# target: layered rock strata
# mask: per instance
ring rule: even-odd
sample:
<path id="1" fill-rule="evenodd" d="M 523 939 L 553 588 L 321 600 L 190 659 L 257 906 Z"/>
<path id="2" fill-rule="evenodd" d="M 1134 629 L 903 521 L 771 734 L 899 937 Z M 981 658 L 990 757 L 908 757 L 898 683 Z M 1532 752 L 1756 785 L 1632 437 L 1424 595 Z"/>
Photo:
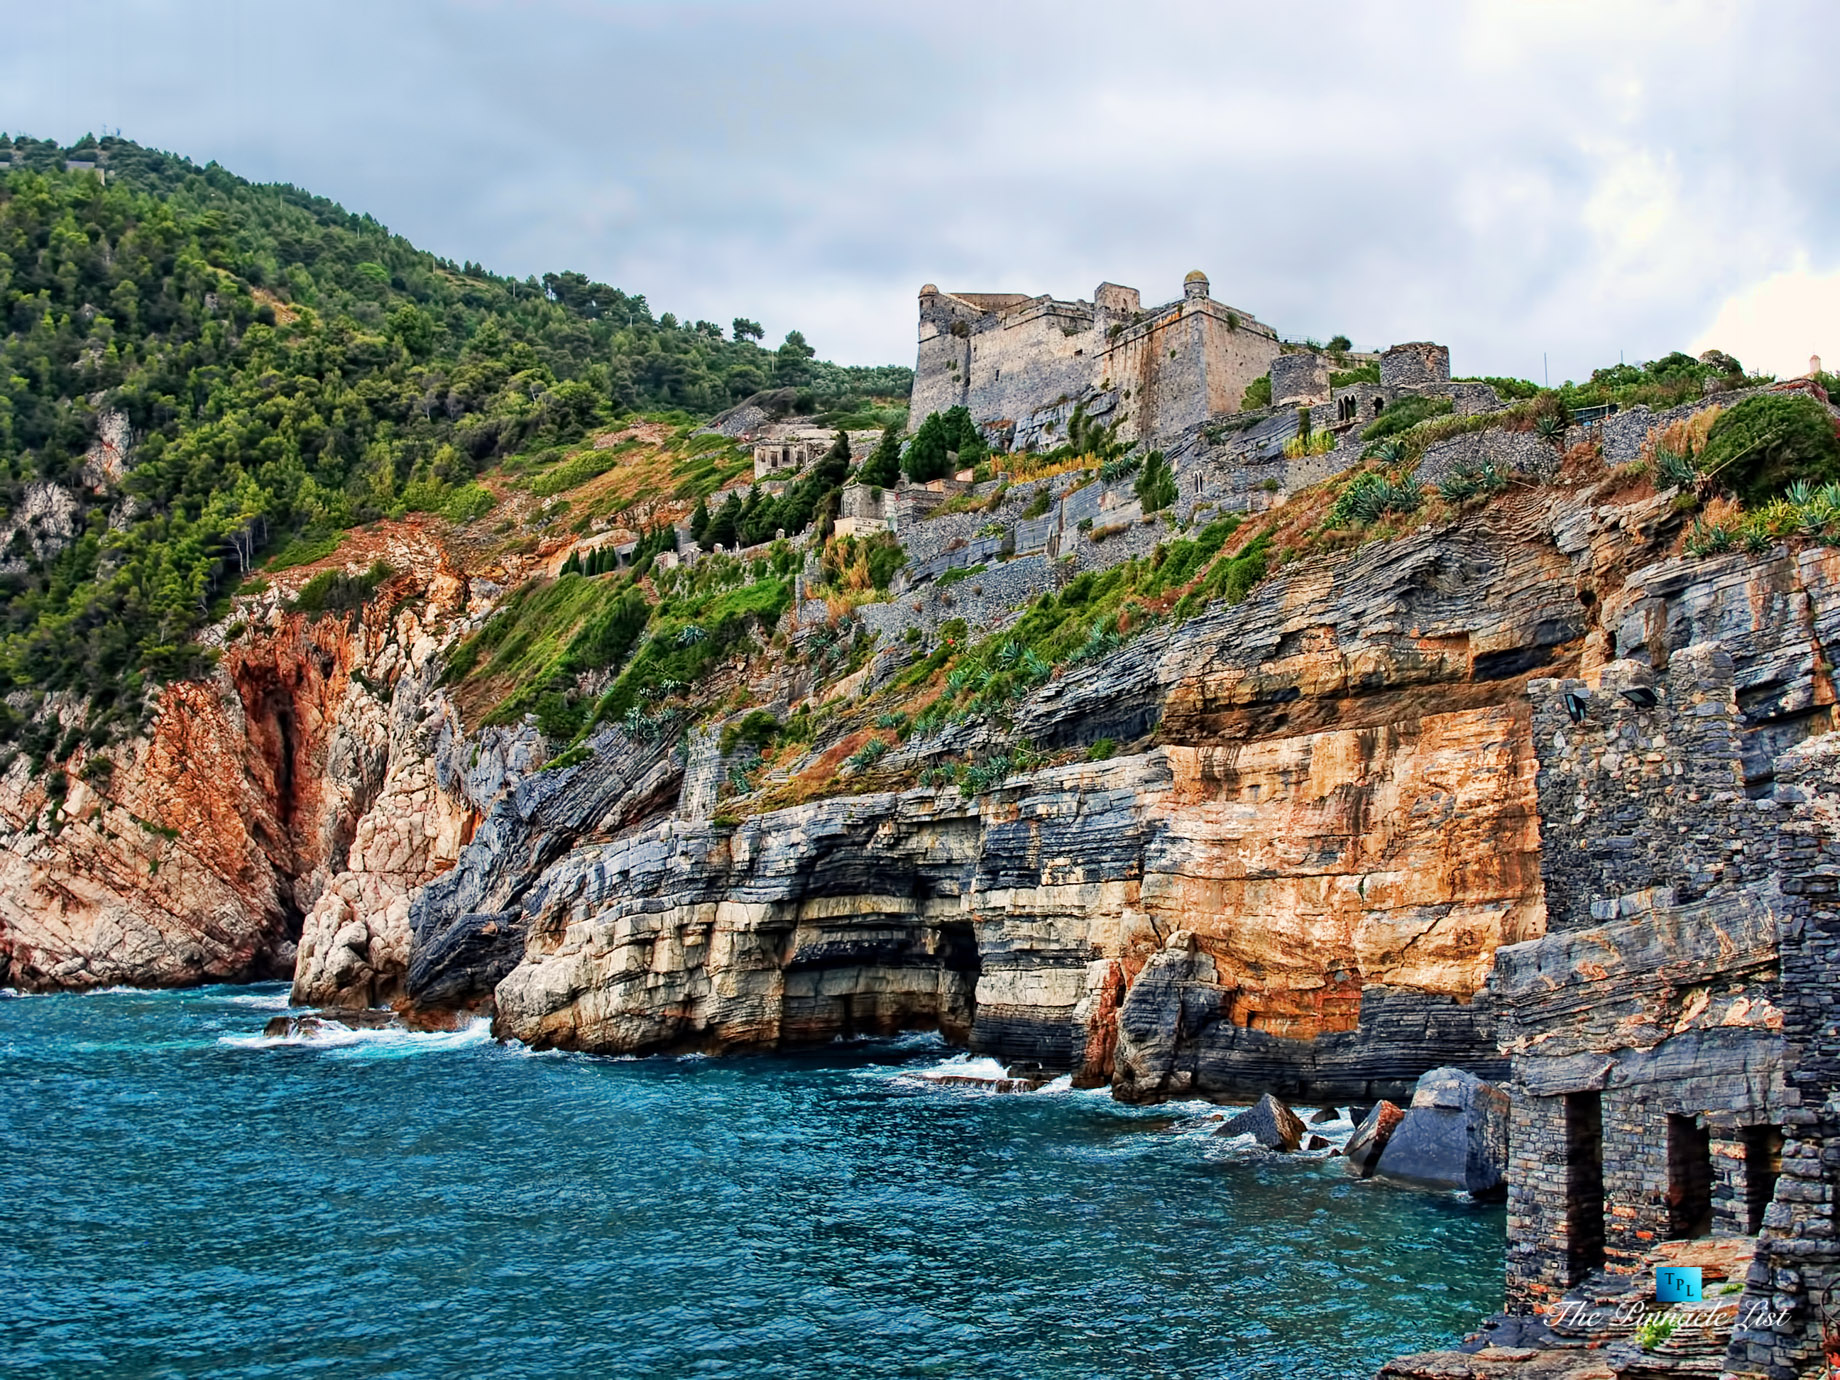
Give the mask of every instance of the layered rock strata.
<path id="1" fill-rule="evenodd" d="M 862 795 L 756 816 L 736 826 L 657 817 L 604 842 L 577 847 L 530 879 L 517 905 L 472 909 L 526 927 L 524 958 L 496 989 L 501 1031 L 535 1043 L 614 1050 L 751 1047 L 919 1022 L 966 1030 L 975 1049 L 1113 1084 L 1121 1097 L 1227 1096 L 1276 1088 L 1290 1095 L 1406 1098 L 1427 1067 L 1448 1062 L 1499 1075 L 1484 985 L 1496 946 L 1538 936 L 1543 926 L 1526 679 L 1536 669 L 1576 667 L 1595 630 L 1594 605 L 1579 595 L 1645 552 L 1667 517 L 1657 502 L 1594 515 L 1585 494 L 1531 504 L 1284 572 L 1242 605 L 1140 639 L 1101 667 L 1067 673 L 1020 706 L 1015 730 L 1044 746 L 1153 735 L 1157 746 L 1119 759 L 1023 774 L 970 801 L 937 789 Z M 958 729 L 890 756 L 891 763 L 980 750 L 979 730 Z M 614 809 L 610 784 L 583 814 Z M 445 905 L 439 924 L 469 913 Z"/>

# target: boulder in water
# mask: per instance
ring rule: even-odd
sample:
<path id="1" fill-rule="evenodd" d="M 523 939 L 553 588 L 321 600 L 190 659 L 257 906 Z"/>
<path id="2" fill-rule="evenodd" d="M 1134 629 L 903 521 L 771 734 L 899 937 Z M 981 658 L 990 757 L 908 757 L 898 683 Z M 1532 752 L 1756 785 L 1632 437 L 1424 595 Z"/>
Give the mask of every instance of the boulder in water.
<path id="1" fill-rule="evenodd" d="M 1309 1125 L 1319 1125 L 1331 1123 L 1340 1119 L 1340 1112 L 1332 1107 L 1325 1107 L 1312 1114 L 1308 1121 Z"/>
<path id="2" fill-rule="evenodd" d="M 1403 1118 L 1405 1112 L 1393 1103 L 1382 1100 L 1366 1112 L 1343 1151 L 1352 1167 L 1363 1177 L 1371 1175 L 1390 1138 Z"/>
<path id="3" fill-rule="evenodd" d="M 1266 1149 L 1289 1151 L 1297 1149 L 1305 1133 L 1304 1123 L 1288 1107 L 1268 1092 L 1251 1108 L 1227 1120 L 1215 1134 L 1225 1136 L 1250 1134 Z"/>
<path id="4" fill-rule="evenodd" d="M 1306 1151 L 1315 1152 L 1332 1148 L 1332 1142 L 1320 1135 L 1312 1134 L 1307 1137 L 1304 1147 Z"/>
<path id="5" fill-rule="evenodd" d="M 1509 1097 L 1500 1088 L 1463 1070 L 1447 1066 L 1427 1072 L 1419 1081 L 1411 1104 L 1383 1150 L 1374 1171 L 1381 1176 L 1420 1187 L 1465 1190 L 1479 1199 L 1505 1195 L 1509 1109 Z"/>

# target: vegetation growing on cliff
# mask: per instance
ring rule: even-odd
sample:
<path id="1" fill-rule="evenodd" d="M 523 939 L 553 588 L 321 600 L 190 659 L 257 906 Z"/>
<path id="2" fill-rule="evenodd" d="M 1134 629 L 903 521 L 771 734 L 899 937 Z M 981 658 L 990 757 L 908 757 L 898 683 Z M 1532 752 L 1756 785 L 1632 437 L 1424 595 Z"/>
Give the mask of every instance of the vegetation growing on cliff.
<path id="1" fill-rule="evenodd" d="M 495 501 L 474 476 L 546 452 L 560 459 L 534 485 L 553 494 L 578 484 L 598 461 L 567 458 L 568 450 L 623 411 L 676 407 L 686 423 L 776 381 L 840 397 L 899 382 L 906 370 L 845 370 L 819 362 L 795 331 L 776 352 L 759 348 L 750 333 L 654 314 L 645 299 L 567 271 L 519 281 L 423 253 L 376 222 L 289 186 L 260 186 L 119 140 L 100 141 L 108 178 L 65 169 L 57 146 L 20 140 L 0 192 L 0 501 L 5 510 L 0 692 L 73 690 L 86 695 L 103 737 L 139 715 L 145 685 L 198 671 L 206 663 L 192 636 L 236 577 L 292 539 L 319 545 L 338 528 L 416 507 L 474 519 Z"/>

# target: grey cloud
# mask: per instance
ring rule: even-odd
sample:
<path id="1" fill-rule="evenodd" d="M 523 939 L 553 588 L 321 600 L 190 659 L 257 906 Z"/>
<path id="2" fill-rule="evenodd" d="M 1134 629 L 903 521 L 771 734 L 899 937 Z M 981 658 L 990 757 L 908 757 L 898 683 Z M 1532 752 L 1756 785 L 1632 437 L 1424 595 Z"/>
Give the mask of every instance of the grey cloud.
<path id="1" fill-rule="evenodd" d="M 105 119 L 142 140 L 333 195 L 438 252 L 520 274 L 578 267 L 689 317 L 755 316 L 777 334 L 798 325 L 829 355 L 863 361 L 909 358 L 918 284 L 1085 294 L 1104 277 L 1173 297 L 1187 268 L 1204 267 L 1219 294 L 1293 335 L 1346 332 L 1366 346 L 1428 336 L 1451 343 L 1459 371 L 1537 373 L 1546 349 L 1556 378 L 1684 344 L 1731 293 L 1804 255 L 1818 267 L 1840 263 L 1840 150 L 1830 145 L 1840 93 L 1818 67 L 1821 7 L 1728 5 L 1256 4 L 931 3 L 911 8 L 840 4 L 354 3 L 278 6 L 71 1 L 14 15 L 0 63 L 0 126 L 69 138 Z"/>

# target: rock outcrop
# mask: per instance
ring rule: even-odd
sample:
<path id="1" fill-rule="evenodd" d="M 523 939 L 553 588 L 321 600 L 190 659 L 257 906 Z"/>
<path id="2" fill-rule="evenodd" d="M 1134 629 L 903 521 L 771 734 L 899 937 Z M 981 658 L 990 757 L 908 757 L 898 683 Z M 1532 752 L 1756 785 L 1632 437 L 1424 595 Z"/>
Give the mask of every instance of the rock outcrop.
<path id="1" fill-rule="evenodd" d="M 1260 1146 L 1271 1150 L 1294 1151 L 1302 1144 L 1306 1131 L 1303 1123 L 1290 1108 L 1270 1094 L 1266 1094 L 1252 1107 L 1228 1119 L 1215 1134 L 1222 1136 L 1251 1135 Z M 1323 1138 L 1312 1136 L 1311 1140 L 1329 1144 Z"/>
<path id="2" fill-rule="evenodd" d="M 1157 746 L 1122 758 L 1020 774 L 974 799 L 928 789 L 840 798 L 726 824 L 624 813 L 636 821 L 619 836 L 558 851 L 505 834 L 506 885 L 491 904 L 443 904 L 443 924 L 517 907 L 529 934 L 523 960 L 498 987 L 500 1030 L 523 1040 L 609 1050 L 763 1045 L 916 1021 L 967 1030 L 977 1051 L 1072 1072 L 1136 1101 L 1195 1094 L 1405 1099 L 1427 1065 L 1452 1062 L 1499 1074 L 1485 984 L 1496 946 L 1537 936 L 1543 927 L 1525 678 L 1536 669 L 1578 664 L 1593 622 L 1577 591 L 1646 546 L 1655 504 L 1597 517 L 1579 498 L 1548 501 L 1286 571 L 1241 606 L 1143 637 L 1100 666 L 1065 673 L 1019 707 L 1016 730 L 1045 745 L 1154 734 Z M 977 750 L 978 739 L 955 729 L 936 744 L 910 742 L 903 754 Z M 589 814 L 614 807 L 605 789 L 591 787 Z"/>
<path id="3" fill-rule="evenodd" d="M 1404 1118 L 1405 1112 L 1393 1102 L 1382 1100 L 1374 1105 L 1358 1123 L 1344 1150 L 1347 1162 L 1355 1172 L 1364 1177 L 1372 1175 L 1391 1137 Z"/>
<path id="4" fill-rule="evenodd" d="M 1385 1144 L 1373 1169 L 1377 1176 L 1432 1189 L 1465 1190 L 1478 1199 L 1504 1196 L 1508 1151 L 1509 1098 L 1504 1091 L 1464 1070 L 1448 1067 L 1431 1070 L 1420 1078 L 1411 1102 Z"/>

